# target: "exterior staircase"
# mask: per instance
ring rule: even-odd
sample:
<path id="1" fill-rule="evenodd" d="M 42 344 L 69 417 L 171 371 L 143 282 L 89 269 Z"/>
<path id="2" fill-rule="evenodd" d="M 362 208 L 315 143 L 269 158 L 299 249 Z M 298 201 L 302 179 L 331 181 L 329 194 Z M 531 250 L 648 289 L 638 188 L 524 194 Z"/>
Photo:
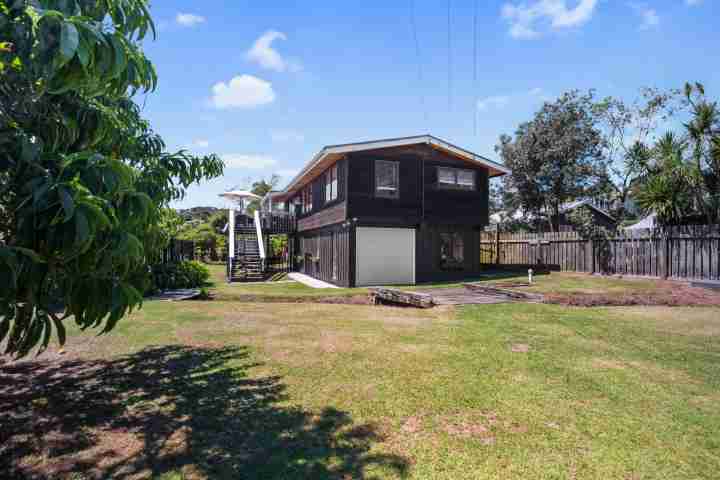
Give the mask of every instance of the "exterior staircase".
<path id="1" fill-rule="evenodd" d="M 263 240 L 269 240 L 271 235 L 283 235 L 290 236 L 296 231 L 297 225 L 295 217 L 285 212 L 254 212 L 253 216 L 239 212 L 235 216 L 234 231 L 228 233 L 229 237 L 228 242 L 234 244 L 234 257 L 227 258 L 227 282 L 242 282 L 263 281 L 275 274 L 290 272 L 292 253 L 287 250 L 280 254 L 275 251 L 275 256 L 267 255 L 266 249 L 270 250 Z M 293 242 L 288 241 L 288 246 Z"/>
<path id="2" fill-rule="evenodd" d="M 236 231 L 235 258 L 230 268 L 230 281 L 261 281 L 265 279 L 262 266 L 262 261 L 260 255 L 257 235 L 255 227 L 245 226 L 237 226 Z"/>

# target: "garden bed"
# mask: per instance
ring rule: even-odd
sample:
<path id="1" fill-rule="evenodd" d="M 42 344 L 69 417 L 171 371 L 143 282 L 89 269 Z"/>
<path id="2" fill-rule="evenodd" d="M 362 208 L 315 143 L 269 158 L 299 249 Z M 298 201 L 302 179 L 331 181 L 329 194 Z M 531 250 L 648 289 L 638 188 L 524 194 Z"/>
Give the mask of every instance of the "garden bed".
<path id="1" fill-rule="evenodd" d="M 713 291 L 676 282 L 658 281 L 656 288 L 650 291 L 634 292 L 595 293 L 575 292 L 549 292 L 544 295 L 544 303 L 574 306 L 592 307 L 597 306 L 633 306 L 637 305 L 646 306 L 720 306 L 720 292 Z"/>

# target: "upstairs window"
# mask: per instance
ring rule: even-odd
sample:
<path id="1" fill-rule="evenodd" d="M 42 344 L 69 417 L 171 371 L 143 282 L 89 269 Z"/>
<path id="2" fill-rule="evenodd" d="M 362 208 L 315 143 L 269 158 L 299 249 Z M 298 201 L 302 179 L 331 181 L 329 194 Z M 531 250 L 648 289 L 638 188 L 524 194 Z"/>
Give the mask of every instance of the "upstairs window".
<path id="1" fill-rule="evenodd" d="M 377 197 L 392 198 L 399 198 L 399 162 L 379 160 L 375 160 L 375 194 Z"/>
<path id="2" fill-rule="evenodd" d="M 337 164 L 331 167 L 325 174 L 325 202 L 328 203 L 337 199 L 338 195 L 338 177 Z"/>
<path id="3" fill-rule="evenodd" d="M 307 213 L 311 212 L 313 207 L 312 203 L 313 199 L 312 190 L 312 183 L 305 187 L 302 191 L 302 212 Z"/>
<path id="4" fill-rule="evenodd" d="M 475 171 L 473 170 L 445 167 L 438 167 L 438 186 L 442 188 L 468 190 L 475 190 L 476 186 L 475 177 Z"/>

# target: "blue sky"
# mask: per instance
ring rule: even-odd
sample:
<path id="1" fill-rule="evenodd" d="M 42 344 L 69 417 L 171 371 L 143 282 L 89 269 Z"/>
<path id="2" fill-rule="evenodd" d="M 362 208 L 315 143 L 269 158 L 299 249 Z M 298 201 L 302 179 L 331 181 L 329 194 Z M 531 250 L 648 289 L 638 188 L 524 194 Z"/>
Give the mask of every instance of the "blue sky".
<path id="1" fill-rule="evenodd" d="M 547 100 L 573 88 L 595 88 L 600 96 L 611 95 L 633 100 L 641 86 L 679 87 L 687 80 L 703 82 L 711 96 L 720 97 L 720 71 L 717 67 L 719 2 L 712 0 L 617 1 L 613 0 L 511 0 L 501 1 L 449 0 L 450 29 L 447 0 L 273 2 L 190 0 L 154 3 L 151 10 L 158 28 L 158 40 L 146 42 L 145 51 L 158 69 L 159 89 L 141 100 L 146 115 L 171 149 L 186 148 L 196 153 L 216 152 L 227 161 L 225 177 L 190 188 L 186 199 L 175 206 L 222 205 L 217 195 L 228 188 L 244 184 L 246 179 L 280 173 L 287 181 L 324 145 L 381 138 L 430 133 L 497 161 L 494 147 L 500 133 L 511 133 Z M 477 63 L 474 62 L 474 10 L 477 2 Z"/>

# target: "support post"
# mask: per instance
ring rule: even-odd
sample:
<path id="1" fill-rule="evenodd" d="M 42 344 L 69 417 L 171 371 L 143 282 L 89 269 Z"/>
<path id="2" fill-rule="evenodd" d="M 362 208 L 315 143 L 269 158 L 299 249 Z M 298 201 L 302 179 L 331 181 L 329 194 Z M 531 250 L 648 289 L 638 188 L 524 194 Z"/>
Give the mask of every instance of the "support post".
<path id="1" fill-rule="evenodd" d="M 235 256 L 235 210 L 232 208 L 229 209 L 228 228 L 228 257 L 233 260 Z"/>

